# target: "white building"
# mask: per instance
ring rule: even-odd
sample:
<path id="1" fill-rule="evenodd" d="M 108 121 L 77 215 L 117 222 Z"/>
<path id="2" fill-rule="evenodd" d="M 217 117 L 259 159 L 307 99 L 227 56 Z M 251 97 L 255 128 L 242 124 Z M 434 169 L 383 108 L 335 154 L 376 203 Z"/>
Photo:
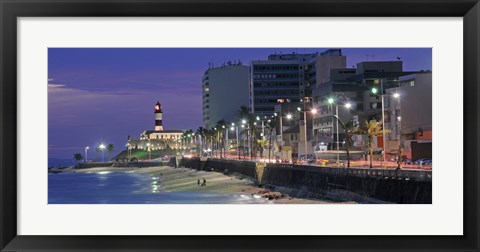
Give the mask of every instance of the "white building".
<path id="1" fill-rule="evenodd" d="M 237 111 L 238 111 L 241 106 L 248 106 L 249 102 L 249 93 L 250 77 L 249 66 L 245 66 L 240 62 L 234 64 L 228 62 L 220 67 L 213 67 L 206 70 L 202 80 L 203 108 L 203 120 L 206 128 L 214 127 L 219 120 L 233 121 Z"/>

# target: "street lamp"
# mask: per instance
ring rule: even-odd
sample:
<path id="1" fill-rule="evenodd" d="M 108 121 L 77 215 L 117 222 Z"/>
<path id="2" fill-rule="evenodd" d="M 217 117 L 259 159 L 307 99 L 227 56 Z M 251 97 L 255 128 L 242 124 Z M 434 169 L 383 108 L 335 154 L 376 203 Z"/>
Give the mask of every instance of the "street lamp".
<path id="1" fill-rule="evenodd" d="M 283 142 L 283 118 L 284 116 L 280 114 L 278 115 L 280 119 L 280 132 L 281 142 Z M 288 120 L 292 119 L 292 114 L 288 114 L 285 116 Z M 274 113 L 275 116 L 277 116 L 277 113 Z"/>
<path id="2" fill-rule="evenodd" d="M 401 113 L 400 94 L 396 92 L 393 95 L 393 97 L 397 99 L 399 110 L 398 108 L 399 114 L 394 116 L 396 116 L 394 123 L 394 130 L 395 138 L 396 140 L 397 125 L 397 121 L 399 122 L 398 129 L 399 134 L 398 138 L 399 142 L 398 149 L 397 165 L 397 169 L 401 169 L 402 157 L 403 156 L 402 153 L 403 143 L 401 137 Z M 396 107 L 395 110 L 396 112 Z"/>
<path id="3" fill-rule="evenodd" d="M 147 151 L 149 154 L 149 160 L 151 160 L 151 154 L 150 143 L 147 143 Z"/>
<path id="4" fill-rule="evenodd" d="M 243 156 L 242 154 L 243 158 L 245 154 L 245 150 L 246 140 L 245 135 L 244 133 L 243 140 L 243 145 L 244 143 L 242 150 L 243 148 L 242 152 Z M 242 126 L 241 124 L 242 132 L 245 130 L 243 130 L 245 127 L 245 120 L 242 120 Z"/>
<path id="5" fill-rule="evenodd" d="M 239 141 L 238 126 L 236 128 L 234 123 L 232 123 L 232 125 L 231 130 L 235 130 L 236 132 L 236 147 L 238 158 L 239 160 L 240 158 L 239 145 Z"/>
<path id="6" fill-rule="evenodd" d="M 101 149 L 102 153 L 102 162 L 104 162 L 104 153 L 105 145 L 104 144 L 100 144 L 99 148 Z"/>
<path id="7" fill-rule="evenodd" d="M 89 146 L 86 146 L 85 149 L 85 162 L 88 162 L 88 154 Z"/>
<path id="8" fill-rule="evenodd" d="M 225 137 L 222 142 L 223 148 L 223 154 L 224 158 L 227 158 L 226 155 L 227 154 L 229 149 L 228 144 L 228 128 L 224 125 L 222 125 L 222 128 L 225 129 Z"/>
<path id="9" fill-rule="evenodd" d="M 339 164 L 339 127 L 338 123 L 339 119 L 338 104 L 339 103 L 335 103 L 336 110 L 336 114 L 335 115 L 337 120 L 336 121 L 336 137 L 337 161 L 337 167 Z M 343 105 L 348 109 L 350 109 L 351 108 L 351 104 L 348 102 Z M 333 98 L 329 98 L 328 101 L 329 104 L 333 104 L 335 100 Z"/>
<path id="10" fill-rule="evenodd" d="M 385 125 L 384 110 L 385 112 L 384 103 L 384 98 L 383 89 L 384 91 L 383 84 L 383 79 L 380 79 L 380 86 L 381 92 L 380 97 L 381 95 L 382 111 L 382 127 L 383 147 L 382 156 L 383 162 L 386 162 L 386 140 L 385 129 Z M 376 95 L 380 91 L 376 88 L 374 86 L 371 90 L 372 93 Z"/>
<path id="11" fill-rule="evenodd" d="M 307 161 L 307 157 L 308 153 L 307 144 L 308 141 L 307 136 L 307 125 L 306 114 L 307 112 L 311 112 L 312 114 L 316 114 L 317 112 L 316 108 L 315 110 L 314 108 L 308 111 L 306 109 L 302 111 L 300 107 L 297 107 L 297 109 L 299 112 L 303 112 L 304 116 L 304 129 L 305 145 L 304 143 L 305 151 L 305 161 Z"/>

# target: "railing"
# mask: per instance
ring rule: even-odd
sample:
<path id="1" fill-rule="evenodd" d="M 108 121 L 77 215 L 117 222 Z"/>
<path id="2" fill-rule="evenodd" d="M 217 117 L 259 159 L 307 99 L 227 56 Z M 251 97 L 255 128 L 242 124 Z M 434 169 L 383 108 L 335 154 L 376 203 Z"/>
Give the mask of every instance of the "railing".
<path id="1" fill-rule="evenodd" d="M 337 175 L 346 175 L 364 177 L 384 179 L 409 180 L 422 181 L 432 181 L 432 171 L 418 170 L 407 170 L 385 169 L 354 168 L 348 168 L 322 167 L 305 165 L 283 164 L 273 164 L 269 167 L 276 168 L 280 168 L 301 169 L 307 171 L 317 171 L 330 174 Z"/>
<path id="2" fill-rule="evenodd" d="M 300 169 L 306 171 L 314 171 L 336 175 L 346 175 L 362 177 L 376 178 L 380 179 L 401 180 L 426 181 L 432 181 L 432 170 L 399 170 L 393 169 L 359 168 L 348 168 L 326 167 L 322 167 L 315 165 L 300 165 L 284 163 L 267 163 L 267 168 L 269 167 L 273 169 L 277 168 L 290 169 Z M 223 161 L 227 160 L 230 162 L 255 162 L 255 160 L 251 160 L 247 159 L 243 160 L 226 159 L 214 158 L 208 158 L 211 160 L 219 161 Z"/>

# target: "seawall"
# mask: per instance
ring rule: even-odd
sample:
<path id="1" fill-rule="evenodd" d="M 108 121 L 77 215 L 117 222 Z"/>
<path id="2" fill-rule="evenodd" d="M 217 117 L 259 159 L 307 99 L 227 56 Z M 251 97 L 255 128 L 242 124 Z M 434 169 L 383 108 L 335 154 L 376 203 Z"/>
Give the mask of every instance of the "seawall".
<path id="1" fill-rule="evenodd" d="M 75 165 L 75 169 L 81 169 L 99 167 L 136 167 L 140 168 L 145 167 L 166 166 L 172 166 L 174 167 L 171 162 L 167 161 L 163 162 L 145 162 L 140 161 L 136 162 L 97 162 L 83 163 L 79 163 Z"/>
<path id="2" fill-rule="evenodd" d="M 355 168 L 317 167 L 319 166 L 262 163 L 256 163 L 251 161 L 189 158 L 185 158 L 179 161 L 179 166 L 200 170 L 221 172 L 226 174 L 239 173 L 252 178 L 259 184 L 271 185 L 298 189 L 307 191 L 316 194 L 324 195 L 334 190 L 343 190 L 363 196 L 394 203 L 419 204 L 428 204 L 432 203 L 432 171 L 392 170 L 360 168 Z"/>

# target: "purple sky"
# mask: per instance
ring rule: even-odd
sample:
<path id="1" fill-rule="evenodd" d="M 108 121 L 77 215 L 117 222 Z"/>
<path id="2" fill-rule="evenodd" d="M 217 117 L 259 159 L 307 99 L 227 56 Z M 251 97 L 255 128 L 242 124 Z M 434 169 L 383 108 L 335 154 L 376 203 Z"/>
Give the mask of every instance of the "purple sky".
<path id="1" fill-rule="evenodd" d="M 103 48 L 94 49 L 86 48 L 49 48 L 48 53 L 48 74 L 49 78 L 48 107 L 49 139 L 48 146 L 50 158 L 73 158 L 73 153 L 79 152 L 83 155 L 85 146 L 89 146 L 93 149 L 101 143 L 114 144 L 116 153 L 124 149 L 128 134 L 137 137 L 144 129 L 153 129 L 154 125 L 153 107 L 157 100 L 162 103 L 164 129 L 196 129 L 202 125 L 201 77 L 211 61 L 217 66 L 229 60 L 235 61 L 240 60 L 248 66 L 252 60 L 261 60 L 274 53 L 312 53 L 327 50 L 322 48 L 264 48 L 256 49 L 222 48 L 218 49 L 198 48 L 121 48 L 117 49 Z M 394 60 L 399 56 L 404 62 L 404 70 L 432 70 L 432 57 L 430 48 L 420 49 L 387 48 L 375 49 L 348 49 L 342 48 L 343 55 L 347 55 L 347 66 L 351 67 L 362 61 L 372 60 L 374 55 L 375 61 Z M 91 149 L 89 157 L 93 158 L 95 154 Z"/>

